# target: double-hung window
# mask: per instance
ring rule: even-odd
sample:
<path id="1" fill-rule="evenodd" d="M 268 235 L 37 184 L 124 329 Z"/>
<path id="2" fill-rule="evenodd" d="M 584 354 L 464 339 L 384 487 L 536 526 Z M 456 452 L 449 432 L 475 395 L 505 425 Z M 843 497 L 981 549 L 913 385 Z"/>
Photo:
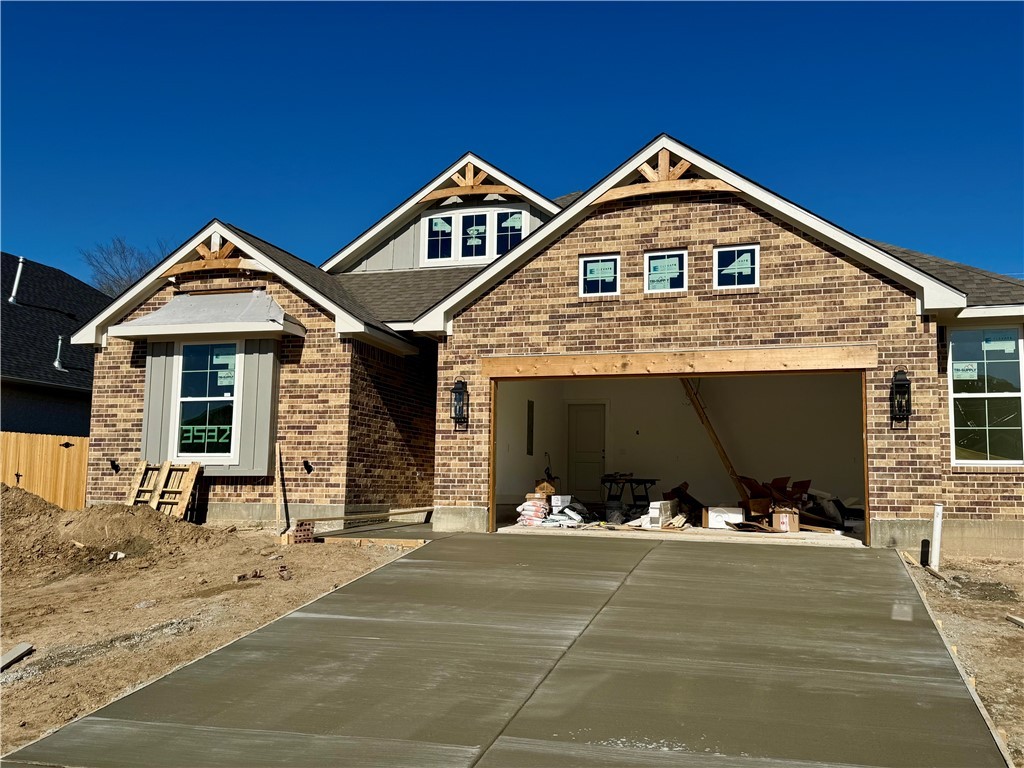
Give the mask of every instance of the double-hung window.
<path id="1" fill-rule="evenodd" d="M 619 255 L 615 254 L 581 257 L 579 263 L 579 296 L 604 295 L 619 295 Z"/>
<path id="2" fill-rule="evenodd" d="M 981 329 L 951 329 L 950 334 L 949 372 L 954 464 L 1024 464 L 1024 443 L 1022 427 L 1022 374 L 1024 367 L 1021 351 L 1021 328 L 1011 326 Z"/>
<path id="3" fill-rule="evenodd" d="M 685 291 L 687 287 L 687 250 L 675 250 L 671 251 L 649 253 L 645 253 L 645 293 L 659 293 Z"/>
<path id="4" fill-rule="evenodd" d="M 234 460 L 238 453 L 238 418 L 240 409 L 241 359 L 239 344 L 232 342 L 217 343 L 182 343 L 177 359 L 180 363 L 175 380 L 175 398 L 172 431 L 172 456 L 182 460 L 194 460 L 214 458 Z"/>
<path id="5" fill-rule="evenodd" d="M 745 246 L 736 246 L 718 247 L 714 249 L 714 280 L 713 285 L 715 289 L 753 287 L 759 287 L 759 272 L 760 262 L 758 245 L 749 245 Z"/>
<path id="6" fill-rule="evenodd" d="M 528 209 L 524 208 L 483 208 L 437 211 L 424 216 L 422 228 L 423 255 L 422 264 L 431 266 L 456 263 L 465 260 L 476 264 L 502 255 L 518 245 L 527 233 L 528 221 Z"/>

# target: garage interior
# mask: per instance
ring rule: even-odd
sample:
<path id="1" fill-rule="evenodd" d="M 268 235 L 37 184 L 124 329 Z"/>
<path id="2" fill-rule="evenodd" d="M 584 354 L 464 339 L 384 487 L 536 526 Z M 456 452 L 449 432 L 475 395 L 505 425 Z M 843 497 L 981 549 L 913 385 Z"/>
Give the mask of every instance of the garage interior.
<path id="1" fill-rule="evenodd" d="M 707 506 L 737 507 L 739 494 L 678 376 L 630 376 L 626 377 L 569 377 L 498 382 L 494 455 L 496 526 L 500 528 L 516 522 L 516 507 L 549 469 L 559 494 L 571 494 L 584 504 L 601 504 L 606 494 L 597 478 L 607 473 L 631 473 L 634 477 L 658 480 L 649 491 L 651 501 L 662 500 L 662 494 L 686 481 L 691 495 Z M 865 507 L 866 491 L 862 374 L 857 372 L 787 373 L 702 376 L 687 379 L 696 391 L 714 431 L 737 474 L 767 482 L 778 477 L 811 481 L 812 489 L 830 494 L 849 506 Z M 863 522 L 846 535 L 864 536 Z M 630 501 L 628 485 L 624 501 Z"/>

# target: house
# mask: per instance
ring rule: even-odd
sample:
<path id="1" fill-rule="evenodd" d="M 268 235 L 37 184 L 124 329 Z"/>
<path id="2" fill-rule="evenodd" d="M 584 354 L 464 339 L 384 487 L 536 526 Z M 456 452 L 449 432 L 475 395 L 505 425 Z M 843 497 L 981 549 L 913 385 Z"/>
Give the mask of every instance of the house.
<path id="1" fill-rule="evenodd" d="M 93 372 L 93 352 L 90 348 L 72 345 L 69 338 L 85 322 L 109 304 L 110 298 L 61 270 L 3 252 L 0 256 L 0 325 L 2 332 L 0 351 L 0 428 L 8 432 L 85 436 L 89 434 L 90 407 Z"/>
<path id="2" fill-rule="evenodd" d="M 912 546 L 929 536 L 934 503 L 945 505 L 945 551 L 1024 556 L 1024 455 L 1022 451 L 1021 337 L 1024 320 L 1024 281 L 857 237 L 668 136 L 662 134 L 585 191 L 552 201 L 475 155 L 465 155 L 318 268 L 235 226 L 214 219 L 73 337 L 98 351 L 88 496 L 93 503 L 122 498 L 129 478 L 111 471 L 112 462 L 200 459 L 205 467 L 208 516 L 232 520 L 273 517 L 274 446 L 280 446 L 289 510 L 294 517 L 327 517 L 427 504 L 438 530 L 494 530 L 501 512 L 551 466 L 565 492 L 595 501 L 603 472 L 631 472 L 658 480 L 654 493 L 687 480 L 694 495 L 710 504 L 735 503 L 737 493 L 687 395 L 688 386 L 707 409 L 721 443 L 742 475 L 802 478 L 867 507 L 867 539 L 873 546 Z"/>

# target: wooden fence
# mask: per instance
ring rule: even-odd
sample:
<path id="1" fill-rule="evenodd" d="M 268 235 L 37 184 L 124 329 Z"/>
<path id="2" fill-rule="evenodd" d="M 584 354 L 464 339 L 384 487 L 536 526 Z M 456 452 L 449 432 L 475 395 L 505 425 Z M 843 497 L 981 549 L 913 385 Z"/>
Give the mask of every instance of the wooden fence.
<path id="1" fill-rule="evenodd" d="M 10 486 L 22 488 L 66 509 L 77 509 L 85 506 L 88 450 L 89 439 L 85 437 L 65 436 L 8 432 L 0 432 L 0 481 Z"/>

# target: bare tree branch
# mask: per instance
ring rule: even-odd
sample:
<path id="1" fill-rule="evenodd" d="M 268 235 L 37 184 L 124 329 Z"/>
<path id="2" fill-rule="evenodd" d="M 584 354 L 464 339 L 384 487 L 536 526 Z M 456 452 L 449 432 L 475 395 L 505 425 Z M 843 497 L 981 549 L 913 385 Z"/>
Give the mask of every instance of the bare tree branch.
<path id="1" fill-rule="evenodd" d="M 168 250 L 164 242 L 158 241 L 156 250 L 148 247 L 144 249 L 129 243 L 122 237 L 113 237 L 109 243 L 98 243 L 92 248 L 80 250 L 80 254 L 92 272 L 91 282 L 100 291 L 110 296 L 117 296 L 136 282 L 165 256 Z"/>

